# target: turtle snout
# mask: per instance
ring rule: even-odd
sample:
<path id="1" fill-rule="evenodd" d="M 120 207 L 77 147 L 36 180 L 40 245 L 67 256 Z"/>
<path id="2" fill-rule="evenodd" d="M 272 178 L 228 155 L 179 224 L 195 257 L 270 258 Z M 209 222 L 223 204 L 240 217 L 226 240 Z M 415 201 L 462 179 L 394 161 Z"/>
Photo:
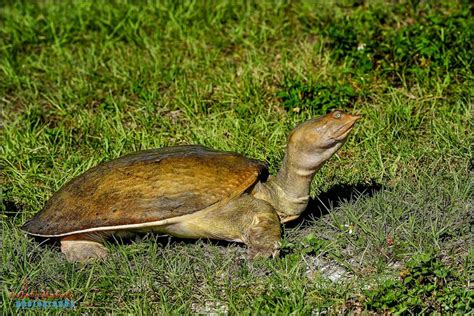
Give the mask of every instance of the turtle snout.
<path id="1" fill-rule="evenodd" d="M 362 118 L 362 116 L 360 115 L 354 115 L 348 114 L 349 118 L 354 122 L 355 122 Z"/>

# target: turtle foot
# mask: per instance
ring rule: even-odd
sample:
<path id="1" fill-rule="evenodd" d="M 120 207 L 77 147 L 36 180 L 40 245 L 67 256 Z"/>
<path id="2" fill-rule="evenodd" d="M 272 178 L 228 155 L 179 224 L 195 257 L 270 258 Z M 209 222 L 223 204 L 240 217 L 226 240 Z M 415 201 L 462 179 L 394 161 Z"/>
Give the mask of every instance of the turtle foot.
<path id="1" fill-rule="evenodd" d="M 105 258 L 108 254 L 108 251 L 105 246 L 100 243 L 94 241 L 84 240 L 61 240 L 61 250 L 65 255 L 67 262 L 90 262 L 96 260 Z"/>
<path id="2" fill-rule="evenodd" d="M 279 219 L 275 212 L 271 211 L 264 212 L 262 210 L 259 214 L 255 215 L 252 222 L 243 239 L 249 248 L 249 252 L 248 255 L 249 259 L 276 257 L 279 255 L 280 241 L 281 231 Z"/>

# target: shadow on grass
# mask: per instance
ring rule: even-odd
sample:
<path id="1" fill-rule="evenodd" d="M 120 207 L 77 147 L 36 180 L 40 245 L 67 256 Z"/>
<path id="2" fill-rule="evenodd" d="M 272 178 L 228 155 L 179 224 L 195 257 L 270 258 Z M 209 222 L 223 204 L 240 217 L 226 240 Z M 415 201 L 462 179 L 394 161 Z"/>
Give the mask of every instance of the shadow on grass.
<path id="1" fill-rule="evenodd" d="M 354 202 L 361 198 L 371 197 L 383 188 L 382 184 L 373 181 L 368 184 L 357 184 L 353 185 L 343 184 L 338 184 L 332 187 L 328 190 L 320 194 L 315 198 L 311 198 L 305 211 L 298 219 L 285 225 L 288 228 L 301 227 L 303 228 L 309 226 L 312 220 L 319 218 L 329 213 L 329 211 L 337 207 L 344 202 L 349 201 Z"/>
<path id="2" fill-rule="evenodd" d="M 17 204 L 12 200 L 7 199 L 5 200 L 2 199 L 0 202 L 0 215 L 5 217 L 8 218 L 16 218 L 22 212 L 23 208 L 23 206 Z"/>

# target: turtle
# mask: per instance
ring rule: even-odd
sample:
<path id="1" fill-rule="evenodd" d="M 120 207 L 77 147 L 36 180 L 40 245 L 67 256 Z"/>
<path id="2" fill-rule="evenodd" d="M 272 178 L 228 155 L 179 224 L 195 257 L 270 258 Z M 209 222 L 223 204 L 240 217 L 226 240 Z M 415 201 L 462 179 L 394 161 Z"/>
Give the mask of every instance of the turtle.
<path id="1" fill-rule="evenodd" d="M 281 224 L 297 219 L 304 211 L 308 204 L 311 183 L 315 174 L 330 157 L 342 146 L 360 116 L 336 110 L 319 117 L 308 120 L 295 127 L 289 135 L 284 159 L 277 175 L 270 175 L 267 164 L 255 159 L 248 158 L 238 153 L 214 150 L 200 145 L 185 145 L 138 151 L 98 165 L 68 182 L 48 200 L 43 209 L 22 226 L 22 230 L 33 236 L 59 239 L 61 250 L 69 262 L 86 262 L 107 257 L 108 251 L 104 244 L 109 237 L 148 232 L 170 235 L 181 238 L 225 240 L 247 244 L 249 258 L 278 256 L 281 234 Z"/>

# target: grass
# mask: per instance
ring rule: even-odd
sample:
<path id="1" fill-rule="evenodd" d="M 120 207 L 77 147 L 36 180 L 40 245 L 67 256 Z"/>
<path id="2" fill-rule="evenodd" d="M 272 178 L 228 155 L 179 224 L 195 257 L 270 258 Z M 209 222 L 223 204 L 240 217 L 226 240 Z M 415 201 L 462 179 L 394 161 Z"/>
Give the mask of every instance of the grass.
<path id="1" fill-rule="evenodd" d="M 6 313 L 17 313 L 14 302 L 8 295 L 24 289 L 72 292 L 79 313 L 187 314 L 192 313 L 290 313 L 308 315 L 319 310 L 346 311 L 467 312 L 473 308 L 472 283 L 468 283 L 472 272 L 472 125 L 474 25 L 471 3 L 464 1 L 426 2 L 347 1 L 331 2 L 190 2 L 129 3 L 121 1 L 97 4 L 82 2 L 5 2 L 0 5 L 0 76 L 2 189 L 1 200 L 1 308 Z M 180 144 L 202 144 L 214 148 L 239 152 L 268 162 L 272 173 L 277 171 L 284 154 L 286 137 L 294 125 L 336 107 L 364 116 L 340 152 L 317 174 L 312 187 L 313 201 L 303 219 L 284 227 L 282 256 L 276 260 L 244 261 L 245 246 L 207 241 L 187 241 L 149 235 L 141 236 L 129 241 L 110 241 L 111 256 L 105 262 L 86 265 L 66 263 L 56 244 L 26 237 L 17 227 L 41 209 L 47 199 L 67 181 L 95 165 L 136 150 Z M 328 268 L 345 274 L 338 282 L 328 278 Z M 420 282 L 406 282 L 406 275 L 416 275 Z"/>

